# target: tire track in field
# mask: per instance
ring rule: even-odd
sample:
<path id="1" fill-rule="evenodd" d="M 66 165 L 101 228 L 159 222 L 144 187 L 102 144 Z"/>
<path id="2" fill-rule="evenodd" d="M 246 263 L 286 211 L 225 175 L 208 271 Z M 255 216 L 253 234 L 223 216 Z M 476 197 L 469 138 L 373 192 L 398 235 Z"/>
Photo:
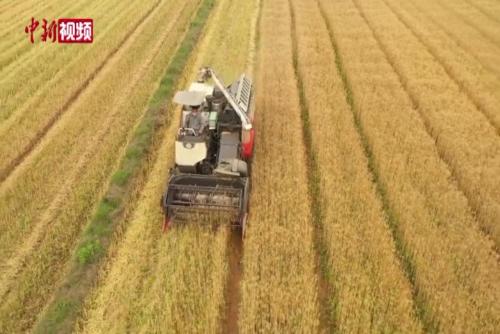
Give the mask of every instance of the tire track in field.
<path id="1" fill-rule="evenodd" d="M 162 0 L 158 0 L 149 11 L 145 13 L 132 29 L 130 33 L 123 38 L 117 46 L 108 54 L 104 60 L 86 79 L 80 86 L 66 101 L 61 108 L 57 110 L 55 114 L 51 117 L 46 125 L 42 129 L 37 132 L 35 136 L 16 158 L 12 160 L 10 164 L 0 171 L 0 184 L 7 180 L 7 179 L 12 173 L 30 154 L 35 148 L 41 140 L 57 122 L 65 112 L 67 112 L 70 108 L 89 85 L 101 72 L 109 62 L 124 45 L 128 41 L 134 36 L 138 30 L 158 7 L 161 1 Z"/>
<path id="2" fill-rule="evenodd" d="M 9 258 L 5 265 L 2 266 L 2 271 L 0 274 L 0 299 L 8 292 L 8 285 L 17 274 L 21 270 L 26 259 L 40 243 L 46 230 L 48 225 L 52 222 L 59 209 L 64 205 L 64 201 L 72 190 L 72 186 L 77 181 L 83 170 L 94 155 L 95 151 L 99 149 L 99 145 L 109 132 L 117 115 L 119 114 L 120 108 L 128 97 L 140 83 L 143 74 L 151 64 L 159 52 L 162 45 L 173 27 L 174 22 L 177 22 L 178 15 L 164 31 L 161 37 L 149 54 L 152 55 L 150 59 L 139 67 L 120 97 L 117 101 L 113 101 L 114 105 L 112 110 L 108 115 L 99 131 L 93 136 L 92 141 L 88 148 L 75 164 L 76 166 L 65 181 L 63 186 L 52 201 L 49 207 L 41 214 L 41 218 L 32 231 L 30 235 L 15 255 Z M 186 6 L 184 5 L 183 9 L 179 11 L 179 16 Z"/>
<path id="3" fill-rule="evenodd" d="M 443 162 L 450 173 L 450 178 L 452 183 L 456 184 L 458 190 L 465 199 L 469 208 L 473 211 L 475 217 L 479 217 L 479 209 L 474 200 L 470 198 L 462 181 L 458 176 L 458 174 L 451 162 L 446 156 L 444 150 L 439 144 L 439 134 L 435 134 L 432 130 L 432 126 L 430 121 L 424 114 L 419 105 L 419 103 L 415 96 L 410 91 L 407 82 L 403 78 L 401 72 L 383 44 L 379 36 L 375 31 L 373 26 L 369 21 L 359 5 L 358 0 L 352 0 L 353 3 L 359 14 L 370 30 L 379 47 L 384 54 L 385 58 L 392 68 L 405 92 L 409 98 L 413 107 L 417 112 L 421 119 L 425 129 L 430 138 L 432 138 L 435 144 L 439 158 Z M 480 222 L 477 225 L 486 238 L 493 240 L 485 225 Z M 500 250 L 496 247 L 493 249 L 498 253 Z M 491 123 L 489 124 L 495 129 L 496 129 Z M 438 62 L 442 68 L 442 63 Z"/>
<path id="4" fill-rule="evenodd" d="M 239 305 L 241 297 L 240 284 L 241 278 L 243 273 L 242 270 L 243 246 L 242 235 L 236 231 L 230 230 L 229 233 L 227 246 L 228 270 L 226 286 L 224 296 L 225 294 L 225 311 L 224 320 L 222 326 L 222 333 L 239 333 L 238 325 L 239 313 Z"/>
<path id="5" fill-rule="evenodd" d="M 307 179 L 313 230 L 314 246 L 316 254 L 316 267 L 318 282 L 317 286 L 318 290 L 318 299 L 320 314 L 320 332 L 332 332 L 338 329 L 332 316 L 334 311 L 330 302 L 331 298 L 337 299 L 332 286 L 328 283 L 327 261 L 326 248 L 322 230 L 324 213 L 321 205 L 318 200 L 320 193 L 320 172 L 316 157 L 312 143 L 312 134 L 310 126 L 310 121 L 305 94 L 304 84 L 298 66 L 298 47 L 295 11 L 292 4 L 292 0 L 288 0 L 289 9 L 291 14 L 291 30 L 292 50 L 293 66 L 299 94 L 299 99 L 305 155 L 309 162 L 307 164 Z"/>
<path id="6" fill-rule="evenodd" d="M 244 247 L 244 236 L 243 231 L 231 231 L 229 232 L 227 248 L 228 271 L 224 296 L 225 299 L 224 304 L 225 305 L 224 316 L 221 322 L 222 333 L 239 333 L 239 311 L 241 299 L 241 282 L 243 274 L 243 264 L 242 266 Z M 255 12 L 251 19 L 249 44 L 248 49 L 248 53 L 245 66 L 248 73 L 253 76 L 254 69 L 256 61 L 256 51 L 258 43 L 259 33 L 258 33 L 260 18 L 261 8 L 263 0 L 257 0 Z M 218 11 L 218 17 L 213 20 L 217 22 L 223 11 Z M 205 39 L 208 42 L 210 38 Z"/>
<path id="7" fill-rule="evenodd" d="M 500 136 L 500 124 L 495 121 L 485 109 L 481 106 L 481 102 L 477 99 L 466 85 L 461 84 L 460 80 L 457 77 L 446 63 L 443 58 L 436 53 L 429 45 L 408 23 L 386 0 L 382 0 L 383 2 L 395 16 L 406 28 L 420 43 L 435 60 L 444 70 L 446 73 L 459 88 L 459 91 L 463 93 L 467 98 L 483 115 L 489 124 L 495 129 L 496 133 Z"/>
<path id="8" fill-rule="evenodd" d="M 331 45 L 335 52 L 335 61 L 338 70 L 341 76 L 343 85 L 346 92 L 346 98 L 353 116 L 355 128 L 361 140 L 363 152 L 368 162 L 368 171 L 372 179 L 375 186 L 375 190 L 382 203 L 382 210 L 386 215 L 388 224 L 394 243 L 396 251 L 396 255 L 406 276 L 410 285 L 413 302 L 415 309 L 417 318 L 427 332 L 431 332 L 438 326 L 427 318 L 423 315 L 431 313 L 428 305 L 428 301 L 419 296 L 419 289 L 414 274 L 416 271 L 412 258 L 409 254 L 405 241 L 398 226 L 402 226 L 392 212 L 391 205 L 384 188 L 380 180 L 379 173 L 376 167 L 373 157 L 373 152 L 364 129 L 359 115 L 355 109 L 355 103 L 349 78 L 343 66 L 342 60 L 333 28 L 330 23 L 323 5 L 321 1 L 317 0 L 322 18 L 327 28 L 330 37 Z"/>

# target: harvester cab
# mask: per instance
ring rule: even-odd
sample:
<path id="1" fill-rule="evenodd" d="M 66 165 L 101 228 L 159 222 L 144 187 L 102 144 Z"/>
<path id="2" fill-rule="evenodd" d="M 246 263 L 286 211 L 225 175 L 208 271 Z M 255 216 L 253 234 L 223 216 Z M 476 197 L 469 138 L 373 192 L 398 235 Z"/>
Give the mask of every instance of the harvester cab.
<path id="1" fill-rule="evenodd" d="M 185 223 L 211 221 L 215 217 L 217 222 L 229 221 L 233 227 L 240 228 L 244 236 L 248 207 L 248 198 L 250 186 L 250 162 L 253 154 L 254 132 L 251 121 L 253 116 L 252 93 L 252 81 L 244 74 L 229 86 L 225 86 L 221 80 L 211 68 L 205 67 L 200 70 L 198 81 L 191 84 L 188 90 L 176 92 L 174 102 L 182 106 L 180 123 L 175 144 L 175 166 L 171 171 L 166 191 L 162 199 L 162 206 L 165 214 L 164 231 L 174 223 L 181 222 Z M 206 83 L 211 79 L 214 85 Z"/>

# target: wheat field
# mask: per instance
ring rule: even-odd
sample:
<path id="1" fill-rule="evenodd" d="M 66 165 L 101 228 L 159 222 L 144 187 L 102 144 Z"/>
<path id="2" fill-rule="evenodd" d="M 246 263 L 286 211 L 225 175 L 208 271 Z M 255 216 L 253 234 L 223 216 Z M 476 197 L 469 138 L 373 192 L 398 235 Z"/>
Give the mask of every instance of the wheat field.
<path id="1" fill-rule="evenodd" d="M 0 293 L 0 333 L 499 333 L 500 329 L 500 2 L 493 0 L 170 0 L 122 1 L 0 0 Z M 254 82 L 255 151 L 252 161 L 248 220 L 244 239 L 225 224 L 224 217 L 192 217 L 190 224 L 175 225 L 162 233 L 163 213 L 159 205 L 174 159 L 175 140 L 181 112 L 172 102 L 173 94 L 193 82 L 201 66 L 212 66 L 228 84 L 245 72 Z M 93 18 L 95 39 L 89 44 L 65 44 L 40 41 L 41 21 L 33 44 L 24 29 L 34 19 Z"/>

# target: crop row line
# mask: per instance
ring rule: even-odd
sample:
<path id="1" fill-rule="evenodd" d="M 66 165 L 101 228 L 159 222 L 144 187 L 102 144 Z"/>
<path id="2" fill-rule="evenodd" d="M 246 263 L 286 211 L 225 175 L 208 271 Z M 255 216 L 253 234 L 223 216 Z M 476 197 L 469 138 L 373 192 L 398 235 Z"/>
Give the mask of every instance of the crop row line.
<path id="1" fill-rule="evenodd" d="M 73 104 L 85 90 L 89 85 L 99 74 L 110 60 L 134 34 L 134 33 L 141 25 L 154 11 L 161 2 L 158 0 L 141 18 L 134 26 L 129 34 L 127 34 L 113 50 L 108 54 L 104 60 L 85 80 L 80 86 L 65 102 L 50 118 L 46 124 L 42 127 L 14 159 L 0 171 L 0 184 L 7 180 L 7 179 L 12 173 L 26 158 L 34 149 L 40 141 L 57 122 L 62 116 Z"/>
<path id="2" fill-rule="evenodd" d="M 439 18 L 440 13 L 446 13 L 446 10 L 436 2 L 431 2 L 435 7 L 430 8 L 423 2 L 411 2 L 415 9 L 423 13 L 432 22 L 448 35 L 447 36 L 470 54 L 486 69 L 490 70 L 497 80 L 500 80 L 500 67 L 495 59 L 491 56 L 499 53 L 500 51 L 499 47 L 490 43 L 486 40 L 475 30 L 471 27 L 462 24 L 459 18 L 450 16 L 446 17 L 442 14 Z"/>
<path id="3" fill-rule="evenodd" d="M 75 261 L 66 277 L 66 281 L 56 294 L 56 298 L 52 301 L 37 330 L 42 332 L 47 331 L 61 331 L 61 327 L 75 322 L 81 311 L 84 299 L 92 287 L 97 277 L 98 269 L 117 230 L 133 207 L 130 203 L 134 203 L 140 193 L 142 181 L 147 177 L 149 163 L 155 160 L 157 153 L 156 147 L 165 130 L 171 122 L 171 112 L 165 112 L 170 100 L 179 81 L 190 54 L 197 42 L 213 5 L 213 0 L 204 0 L 199 6 L 177 50 L 168 65 L 157 89 L 151 98 L 146 112 L 135 131 L 125 150 L 125 154 L 106 191 L 90 223 L 87 227 L 74 256 Z M 62 316 L 57 316 L 61 308 L 67 305 L 72 305 Z"/>
<path id="4" fill-rule="evenodd" d="M 303 142 L 307 159 L 307 169 L 308 189 L 310 201 L 310 206 L 313 230 L 313 237 L 316 256 L 318 298 L 320 317 L 320 329 L 331 332 L 336 330 L 336 319 L 334 319 L 336 303 L 337 297 L 334 290 L 329 283 L 329 279 L 333 274 L 327 258 L 327 249 L 323 235 L 323 219 L 324 215 L 322 206 L 317 199 L 321 198 L 320 187 L 320 179 L 319 168 L 317 160 L 317 155 L 312 144 L 312 132 L 310 124 L 309 112 L 305 95 L 304 84 L 298 66 L 298 49 L 295 12 L 292 4 L 292 0 L 288 0 L 291 17 L 292 61 L 298 90 L 300 110 L 302 125 Z"/>
<path id="5" fill-rule="evenodd" d="M 446 62 L 446 60 L 437 53 L 422 36 L 415 31 L 410 25 L 386 0 L 382 0 L 385 4 L 398 19 L 424 47 L 434 58 L 440 65 L 446 73 L 456 84 L 459 88 L 461 92 L 463 92 L 472 103 L 484 116 L 488 122 L 496 131 L 499 136 L 500 134 L 500 124 L 494 119 L 495 114 L 492 110 L 492 114 L 485 109 L 473 92 L 468 84 L 462 84 L 453 70 Z M 451 171 L 451 166 L 447 163 L 450 169 Z"/>
<path id="6" fill-rule="evenodd" d="M 500 41 L 500 36 L 494 36 L 498 38 L 498 39 L 493 38 L 494 35 L 490 35 L 487 31 L 484 30 L 483 27 L 479 25 L 470 18 L 466 16 L 456 8 L 454 7 L 455 1 L 451 2 L 443 1 L 437 1 L 437 3 L 448 11 L 452 13 L 460 19 L 464 23 L 468 25 L 474 29 L 487 40 L 493 44 L 497 45 Z"/>
<path id="7" fill-rule="evenodd" d="M 367 157 L 368 163 L 368 168 L 373 180 L 377 194 L 381 201 L 383 209 L 387 216 L 386 220 L 390 229 L 395 245 L 398 258 L 411 285 L 411 289 L 413 297 L 416 314 L 422 324 L 427 332 L 435 332 L 437 329 L 437 325 L 434 321 L 434 316 L 432 315 L 426 299 L 420 292 L 416 280 L 416 271 L 414 261 L 410 253 L 399 228 L 400 224 L 396 215 L 393 211 L 385 188 L 380 180 L 379 172 L 375 164 L 370 143 L 362 124 L 359 113 L 356 110 L 356 102 L 353 95 L 352 88 L 348 75 L 344 67 L 343 62 L 333 28 L 328 19 L 325 10 L 320 0 L 319 5 L 322 17 L 327 27 L 331 42 L 332 47 L 335 51 L 336 56 L 335 61 L 343 83 L 346 93 L 346 99 L 353 115 L 355 126 L 361 140 L 365 156 Z"/>
<path id="8" fill-rule="evenodd" d="M 491 223 L 492 217 L 488 217 L 489 210 L 494 210 L 490 203 L 486 204 L 484 200 L 487 198 L 488 194 L 477 196 L 477 193 L 473 191 L 475 185 L 466 184 L 467 180 L 465 172 L 467 166 L 463 164 L 457 164 L 457 155 L 460 156 L 461 149 L 455 147 L 451 148 L 447 143 L 447 139 L 452 138 L 458 135 L 445 130 L 441 131 L 438 129 L 442 128 L 442 121 L 434 119 L 429 110 L 423 110 L 428 107 L 422 105 L 415 93 L 409 85 L 412 84 L 407 80 L 403 79 L 403 71 L 397 63 L 389 51 L 388 46 L 384 44 L 375 28 L 356 1 L 354 2 L 361 16 L 372 32 L 372 34 L 382 52 L 396 74 L 400 83 L 408 96 L 414 108 L 418 113 L 423 122 L 425 129 L 428 134 L 434 141 L 439 157 L 445 164 L 451 175 L 453 181 L 468 202 L 468 206 L 473 210 L 477 217 L 485 217 L 479 219 L 480 223 L 478 226 L 485 234 L 490 236 L 497 245 L 498 241 L 498 235 Z M 470 114 L 474 121 L 485 121 L 485 125 L 492 126 L 482 132 L 492 131 L 487 133 L 493 136 L 488 138 L 494 148 L 498 141 L 498 133 L 496 128 L 485 118 L 483 118 L 484 114 Z M 436 61 L 436 65 L 442 69 L 446 73 L 447 71 L 445 66 L 429 52 L 430 57 Z M 470 124 L 463 124 L 464 133 L 470 133 L 472 129 Z M 418 38 L 414 36 L 414 32 L 410 30 L 411 36 L 415 37 L 416 42 L 420 43 Z M 457 84 L 453 77 L 450 76 L 450 83 Z M 470 106 L 474 109 L 474 104 L 468 99 L 464 101 L 471 102 Z M 478 162 L 471 162 L 472 166 Z M 390 12 L 391 7 L 387 6 Z M 398 16 L 394 15 L 397 21 Z M 454 112 L 459 112 L 459 110 L 454 110 Z M 476 111 L 472 108 L 471 112 Z"/>
<path id="9" fill-rule="evenodd" d="M 495 15 L 491 12 L 484 8 L 474 0 L 464 0 L 466 3 L 473 7 L 478 11 L 482 13 L 482 14 L 490 19 L 495 21 L 498 23 L 500 23 L 500 17 L 499 17 Z"/>

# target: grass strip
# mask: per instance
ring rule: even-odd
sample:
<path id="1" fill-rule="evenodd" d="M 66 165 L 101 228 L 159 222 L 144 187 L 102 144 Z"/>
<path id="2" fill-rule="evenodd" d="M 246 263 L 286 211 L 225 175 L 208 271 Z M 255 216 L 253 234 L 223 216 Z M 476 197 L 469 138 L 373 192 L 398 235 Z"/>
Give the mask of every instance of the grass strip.
<path id="1" fill-rule="evenodd" d="M 112 177 L 108 189 L 100 202 L 92 219 L 87 227 L 75 252 L 73 262 L 66 278 L 56 293 L 46 312 L 37 324 L 34 333 L 54 333 L 71 331 L 77 318 L 81 312 L 84 299 L 94 284 L 96 280 L 100 265 L 106 253 L 117 228 L 123 220 L 127 211 L 127 203 L 132 202 L 139 192 L 138 188 L 147 173 L 148 160 L 155 153 L 154 144 L 156 137 L 161 136 L 162 131 L 169 123 L 171 118 L 165 110 L 174 92 L 190 54 L 197 43 L 214 4 L 214 0 L 203 0 L 184 37 L 167 68 L 158 88 L 150 99 L 146 113 L 138 125 L 127 147 L 119 168 Z"/>

